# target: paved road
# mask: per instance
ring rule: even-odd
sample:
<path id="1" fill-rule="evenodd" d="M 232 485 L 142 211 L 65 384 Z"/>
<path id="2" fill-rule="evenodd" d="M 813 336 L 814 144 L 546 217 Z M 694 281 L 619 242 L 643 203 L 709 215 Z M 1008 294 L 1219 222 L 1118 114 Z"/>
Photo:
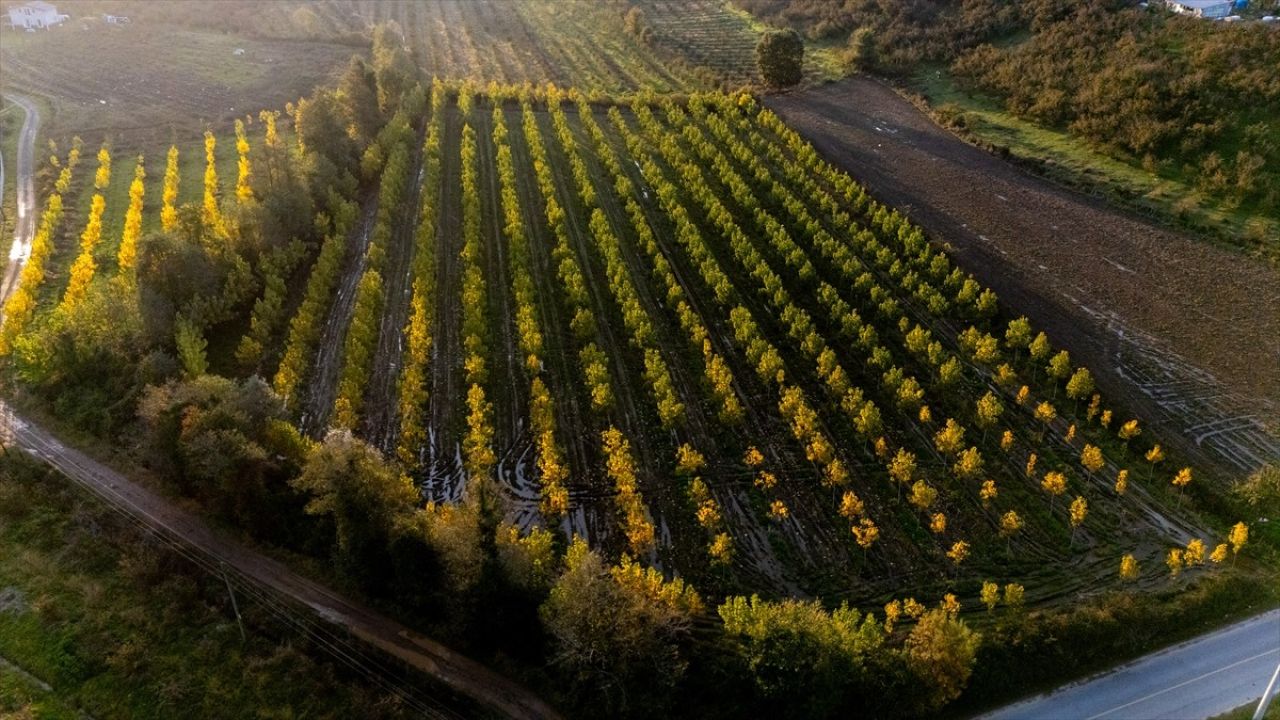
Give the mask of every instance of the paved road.
<path id="1" fill-rule="evenodd" d="M 16 287 L 22 267 L 30 254 L 35 225 L 35 198 L 33 178 L 34 146 L 40 117 L 37 108 L 28 98 L 10 95 L 6 97 L 24 110 L 25 116 L 19 139 L 16 164 L 16 219 L 14 240 L 3 277 L 0 281 L 0 302 L 6 300 Z M 0 205 L 3 204 L 4 173 L 3 160 L 0 158 Z"/>
<path id="2" fill-rule="evenodd" d="M 5 445 L 16 446 L 45 461 L 107 501 L 168 536 L 177 537 L 238 572 L 245 579 L 302 603 L 327 621 L 348 630 L 359 639 L 373 645 L 506 717 L 518 718 L 558 718 L 553 709 L 529 691 L 473 661 L 292 571 L 289 567 L 216 532 L 201 519 L 174 506 L 169 501 L 59 441 L 53 434 L 16 415 L 10 406 L 0 400 L 0 439 Z"/>
<path id="3" fill-rule="evenodd" d="M 1274 610 L 1153 654 L 1099 676 L 999 710 L 984 716 L 983 720 L 1203 720 L 1259 699 L 1280 659 L 1280 610 Z"/>

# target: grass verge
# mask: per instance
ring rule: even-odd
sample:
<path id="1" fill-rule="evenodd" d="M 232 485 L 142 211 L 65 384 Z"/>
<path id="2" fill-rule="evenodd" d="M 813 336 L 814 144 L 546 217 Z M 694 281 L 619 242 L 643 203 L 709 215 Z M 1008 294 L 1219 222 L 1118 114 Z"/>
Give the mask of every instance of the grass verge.
<path id="1" fill-rule="evenodd" d="M 1014 117 L 994 98 L 966 93 L 943 67 L 926 66 L 909 79 L 907 86 L 917 96 L 910 98 L 937 121 L 968 142 L 996 153 L 1061 185 L 1100 198 L 1161 223 L 1200 235 L 1207 239 L 1267 257 L 1271 262 L 1280 262 L 1280 222 L 1225 203 L 1203 193 L 1182 177 L 1148 171 L 1138 162 L 1112 156 L 1067 133 Z"/>

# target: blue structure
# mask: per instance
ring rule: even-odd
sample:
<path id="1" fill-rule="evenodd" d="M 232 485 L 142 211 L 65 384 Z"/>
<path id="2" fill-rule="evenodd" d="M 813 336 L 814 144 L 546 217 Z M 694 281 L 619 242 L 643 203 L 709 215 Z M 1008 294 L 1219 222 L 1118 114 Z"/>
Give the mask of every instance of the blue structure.
<path id="1" fill-rule="evenodd" d="M 1175 13 L 1192 15 L 1196 17 L 1211 19 L 1225 18 L 1231 15 L 1234 5 L 1232 0 L 1168 0 L 1167 4 Z M 1247 4 L 1247 0 L 1235 0 L 1235 2 Z"/>

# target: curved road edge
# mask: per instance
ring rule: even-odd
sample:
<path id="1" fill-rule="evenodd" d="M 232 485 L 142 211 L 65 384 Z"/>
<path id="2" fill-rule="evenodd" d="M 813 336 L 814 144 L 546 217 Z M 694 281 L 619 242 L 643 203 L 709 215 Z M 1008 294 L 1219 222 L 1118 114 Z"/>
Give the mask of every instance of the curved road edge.
<path id="1" fill-rule="evenodd" d="M 1019 720 L 1037 718 L 1075 718 L 1093 720 L 1164 720 L 1170 718 L 1197 720 L 1212 717 L 1259 700 L 1280 658 L 1280 609 L 1274 609 L 1150 654 L 1103 673 L 1068 684 L 1053 691 L 1000 708 L 980 716 L 979 720 Z"/>
<path id="2" fill-rule="evenodd" d="M 20 130 L 15 169 L 16 217 L 14 237 L 3 278 L 0 282 L 0 303 L 4 302 L 16 288 L 23 267 L 30 254 L 35 225 L 35 197 L 33 175 L 34 146 L 40 118 L 38 109 L 30 99 L 15 95 L 4 96 L 25 111 L 24 122 Z M 0 206 L 3 201 L 4 176 L 3 161 L 0 158 Z M 0 324 L 4 319 L 0 315 Z"/>

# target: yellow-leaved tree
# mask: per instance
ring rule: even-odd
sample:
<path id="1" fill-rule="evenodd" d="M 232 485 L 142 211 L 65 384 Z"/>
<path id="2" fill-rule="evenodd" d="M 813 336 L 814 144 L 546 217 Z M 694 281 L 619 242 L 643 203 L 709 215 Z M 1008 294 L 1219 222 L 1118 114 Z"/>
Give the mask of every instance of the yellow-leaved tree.
<path id="1" fill-rule="evenodd" d="M 851 530 L 858 545 L 863 549 L 864 553 L 878 540 L 880 534 L 878 528 L 874 522 L 868 518 L 865 517 L 860 520 L 858 525 L 852 527 Z"/>
<path id="2" fill-rule="evenodd" d="M 1127 554 L 1122 557 L 1120 567 L 1120 576 L 1122 580 L 1129 581 L 1136 580 L 1139 576 L 1139 566 L 1137 561 L 1132 554 Z"/>
<path id="3" fill-rule="evenodd" d="M 1096 473 L 1104 467 L 1105 463 L 1105 459 L 1100 448 L 1096 446 L 1086 443 L 1081 453 L 1081 464 L 1092 473 Z"/>
<path id="4" fill-rule="evenodd" d="M 1057 412 L 1055 407 L 1047 401 L 1043 401 L 1035 408 L 1034 417 L 1043 424 L 1047 428 L 1057 417 Z M 1040 438 L 1043 439 L 1044 429 L 1040 430 Z"/>
<path id="5" fill-rule="evenodd" d="M 918 480 L 913 485 L 908 499 L 910 503 L 921 510 L 927 510 L 933 503 L 936 499 L 938 492 L 923 480 Z"/>
<path id="6" fill-rule="evenodd" d="M 1127 457 L 1128 446 L 1131 440 L 1141 434 L 1141 430 L 1137 419 L 1131 419 L 1123 424 L 1118 432 L 1118 436 L 1124 443 Z M 1110 411 L 1104 411 L 1104 427 L 1109 423 L 1110 415 Z"/>
<path id="7" fill-rule="evenodd" d="M 1007 549 L 1011 550 L 1011 537 L 1023 528 L 1024 522 L 1019 514 L 1013 510 L 1009 510 L 1001 517 L 1000 526 L 1000 534 L 1007 539 Z"/>
<path id="8" fill-rule="evenodd" d="M 1197 538 L 1189 541 L 1183 554 L 1184 564 L 1189 567 L 1193 565 L 1198 565 L 1203 563 L 1205 559 L 1205 547 L 1203 541 Z"/>
<path id="9" fill-rule="evenodd" d="M 954 473 L 958 478 L 965 479 L 970 479 L 975 478 L 982 474 L 985 464 L 980 451 L 975 447 L 971 447 L 962 452 L 952 468 Z"/>
<path id="10" fill-rule="evenodd" d="M 994 393 L 988 391 L 976 402 L 976 416 L 979 427 L 983 429 L 983 438 L 985 442 L 987 431 L 997 423 L 1003 411 L 1003 405 Z"/>
<path id="11" fill-rule="evenodd" d="M 1055 498 L 1063 494 L 1066 490 L 1067 482 L 1064 474 L 1056 471 L 1049 471 L 1045 475 L 1041 482 L 1042 487 L 1050 496 L 1050 507 L 1053 507 Z"/>
<path id="12" fill-rule="evenodd" d="M 97 156 L 98 163 L 98 167 L 95 175 L 94 186 L 96 190 L 101 191 L 107 188 L 109 184 L 111 175 L 111 156 L 108 148 L 105 143 L 100 149 Z"/>
<path id="13" fill-rule="evenodd" d="M 945 513 L 935 513 L 931 516 L 930 523 L 930 530 L 936 534 L 941 534 L 945 532 L 947 525 L 947 519 Z"/>
<path id="14" fill-rule="evenodd" d="M 1188 467 L 1184 467 L 1177 473 L 1171 481 L 1171 484 L 1180 489 L 1185 488 L 1192 480 L 1192 470 Z"/>
<path id="15" fill-rule="evenodd" d="M 1154 466 L 1164 460 L 1165 456 L 1164 452 L 1159 444 L 1155 444 L 1144 456 L 1150 465 L 1149 478 L 1154 476 Z"/>
<path id="16" fill-rule="evenodd" d="M 1232 527 L 1228 535 L 1228 541 L 1231 545 L 1233 556 L 1233 564 L 1241 549 L 1247 544 L 1249 536 L 1248 526 L 1244 522 L 1239 522 Z"/>
<path id="17" fill-rule="evenodd" d="M 122 277 L 131 278 L 136 260 L 137 244 L 141 234 L 142 224 L 145 170 L 143 163 L 143 158 L 139 156 L 133 180 L 129 192 L 130 203 L 126 213 L 117 260 L 119 273 Z"/>
<path id="18" fill-rule="evenodd" d="M 1220 543 L 1215 548 L 1210 555 L 1210 559 L 1213 563 L 1218 564 L 1224 562 L 1229 552 L 1229 547 L 1227 543 Z"/>
<path id="19" fill-rule="evenodd" d="M 202 207 L 202 219 L 208 228 L 220 233 L 222 229 L 222 219 L 218 203 L 219 185 L 216 164 L 216 139 L 211 131 L 206 130 L 204 134 L 204 143 L 206 159 L 206 167 L 204 175 L 204 187 Z"/>
<path id="20" fill-rule="evenodd" d="M 73 310 L 85 296 L 96 271 L 96 263 L 94 259 L 94 252 L 101 239 L 102 227 L 102 217 L 105 207 L 105 201 L 101 193 L 96 193 L 92 198 L 89 218 L 81 237 L 81 252 L 70 269 L 70 279 L 61 304 L 67 310 Z"/>
<path id="21" fill-rule="evenodd" d="M 981 589 L 980 596 L 981 601 L 987 608 L 989 612 L 993 611 L 998 603 L 1000 598 L 1000 587 L 997 583 L 984 581 Z"/>
<path id="22" fill-rule="evenodd" d="M 998 490 L 995 481 L 991 479 L 986 479 L 980 490 L 980 498 L 984 506 L 988 506 L 991 500 L 995 499 L 998 494 Z"/>
<path id="23" fill-rule="evenodd" d="M 179 151 L 175 144 L 168 150 L 162 195 L 161 226 L 166 232 L 175 230 L 177 222 L 177 201 L 180 177 L 178 161 L 179 161 Z"/>
<path id="24" fill-rule="evenodd" d="M 253 195 L 250 183 L 251 167 L 249 159 L 250 146 L 246 135 L 244 123 L 238 118 L 235 122 L 236 145 L 238 160 L 238 170 L 236 192 L 237 201 L 242 202 L 252 199 Z"/>
<path id="25" fill-rule="evenodd" d="M 1069 518 L 1072 531 L 1072 543 L 1077 530 L 1084 522 L 1088 513 L 1088 504 L 1086 499 L 1082 496 L 1077 496 L 1072 502 L 1069 508 Z"/>

